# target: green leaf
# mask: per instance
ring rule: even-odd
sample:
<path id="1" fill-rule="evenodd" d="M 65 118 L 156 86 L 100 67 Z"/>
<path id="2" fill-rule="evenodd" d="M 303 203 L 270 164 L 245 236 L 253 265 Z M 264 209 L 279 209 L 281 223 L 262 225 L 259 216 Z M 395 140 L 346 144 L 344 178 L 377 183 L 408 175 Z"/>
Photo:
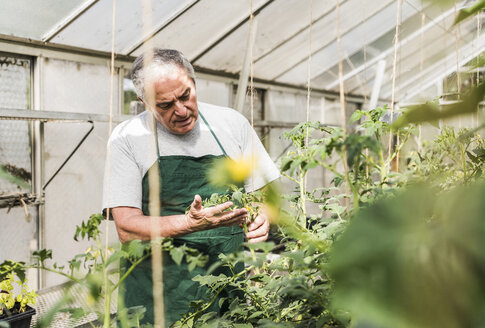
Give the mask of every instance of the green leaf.
<path id="1" fill-rule="evenodd" d="M 360 119 L 364 113 L 362 111 L 358 110 L 357 110 L 351 115 L 350 120 L 350 122 L 353 123 L 359 120 L 360 120 Z"/>
<path id="2" fill-rule="evenodd" d="M 476 154 L 476 155 L 482 159 L 484 159 L 485 157 L 485 149 L 481 148 L 477 148 L 472 151 Z"/>
<path id="3" fill-rule="evenodd" d="M 474 163 L 476 164 L 480 162 L 479 161 L 477 157 L 477 156 L 472 155 L 469 151 L 466 151 L 466 154 L 469 159 Z"/>
<path id="4" fill-rule="evenodd" d="M 254 319 L 259 317 L 263 315 L 265 313 L 262 311 L 256 311 L 252 313 L 248 318 L 248 320 Z"/>
<path id="5" fill-rule="evenodd" d="M 470 72 L 478 68 L 485 66 L 485 55 L 481 54 L 483 55 L 480 55 L 475 59 L 469 62 L 470 65 L 467 66 Z"/>
<path id="6" fill-rule="evenodd" d="M 455 19 L 454 24 L 455 25 L 461 22 L 469 17 L 474 15 L 485 9 L 485 0 L 478 0 L 472 5 L 459 11 Z"/>
<path id="7" fill-rule="evenodd" d="M 218 302 L 219 309 L 220 308 L 221 308 L 224 303 L 227 299 L 226 297 L 221 297 Z"/>
<path id="8" fill-rule="evenodd" d="M 282 172 L 283 172 L 287 171 L 290 167 L 292 163 L 293 159 L 288 157 L 284 157 L 281 162 L 281 166 L 280 167 Z"/>
<path id="9" fill-rule="evenodd" d="M 85 311 L 81 308 L 75 308 L 67 307 L 69 308 L 64 308 L 59 310 L 59 312 L 69 313 L 72 320 L 73 319 L 79 319 L 86 315 L 90 313 Z"/>
<path id="10" fill-rule="evenodd" d="M 37 250 L 33 252 L 33 256 L 36 257 L 38 261 L 42 263 L 46 260 L 48 259 L 52 259 L 52 250 L 48 249 L 40 249 L 42 250 Z"/>
<path id="11" fill-rule="evenodd" d="M 184 251 L 181 248 L 177 247 L 173 247 L 169 252 L 172 258 L 177 265 L 180 265 L 182 261 L 184 255 Z"/>
<path id="12" fill-rule="evenodd" d="M 128 252 L 130 255 L 131 256 L 135 258 L 138 258 L 142 257 L 145 250 L 145 246 L 143 242 L 140 240 L 132 240 L 134 241 L 130 241 L 128 245 Z"/>
<path id="13" fill-rule="evenodd" d="M 30 189 L 30 185 L 24 180 L 7 171 L 6 167 L 5 166 L 0 164 L 0 179 L 3 179 L 8 181 L 22 188 L 23 189 Z"/>
<path id="14" fill-rule="evenodd" d="M 223 274 L 221 274 L 217 276 L 211 275 L 204 276 L 198 275 L 191 279 L 194 281 L 199 282 L 199 284 L 205 286 L 203 285 L 209 286 L 214 284 L 220 281 L 223 281 L 227 280 L 227 276 Z"/>
<path id="15" fill-rule="evenodd" d="M 371 327 L 472 327 L 483 319 L 483 305 L 485 301 L 485 282 L 483 278 L 485 267 L 484 245 L 485 226 L 483 218 L 485 211 L 485 183 L 468 187 L 457 188 L 445 193 L 424 184 L 415 185 L 389 198 L 384 198 L 361 210 L 351 221 L 346 231 L 334 244 L 330 257 L 330 273 L 335 287 L 333 308 L 349 310 L 354 322 L 364 322 Z M 446 312 L 442 309 L 455 309 Z"/>
<path id="16" fill-rule="evenodd" d="M 126 253 L 120 250 L 117 250 L 110 256 L 106 262 L 106 266 L 108 266 L 113 263 L 118 262 L 120 259 L 124 257 Z"/>
<path id="17" fill-rule="evenodd" d="M 204 301 L 202 300 L 193 300 L 195 301 L 191 301 L 189 304 L 190 307 L 195 309 L 199 309 L 204 303 Z"/>
<path id="18" fill-rule="evenodd" d="M 404 112 L 392 125 L 393 129 L 398 129 L 407 125 L 415 123 L 420 123 L 440 120 L 441 119 L 449 118 L 454 116 L 476 112 L 478 108 L 478 104 L 483 100 L 485 93 L 485 83 L 482 83 L 477 86 L 470 88 L 467 93 L 463 96 L 462 101 L 452 104 L 439 106 L 437 103 L 427 103 L 419 105 L 409 106 L 407 108 Z"/>
<path id="19" fill-rule="evenodd" d="M 241 208 L 244 206 L 242 200 L 243 194 L 239 189 L 232 194 L 232 201 L 235 206 L 239 208 Z"/>
<path id="20" fill-rule="evenodd" d="M 270 252 L 275 246 L 276 245 L 272 242 L 260 242 L 258 243 L 246 243 L 245 245 L 249 248 L 255 250 L 261 250 L 266 253 Z"/>

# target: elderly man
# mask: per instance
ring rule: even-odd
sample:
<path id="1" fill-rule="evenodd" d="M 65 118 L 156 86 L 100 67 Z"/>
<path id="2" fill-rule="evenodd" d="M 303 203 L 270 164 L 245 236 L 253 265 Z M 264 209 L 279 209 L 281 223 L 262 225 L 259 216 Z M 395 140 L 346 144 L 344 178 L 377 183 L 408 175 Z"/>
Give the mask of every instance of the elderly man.
<path id="1" fill-rule="evenodd" d="M 278 178 L 279 172 L 246 119 L 234 110 L 197 102 L 194 69 L 183 54 L 175 50 L 154 49 L 151 62 L 145 64 L 143 56 L 138 57 L 133 64 L 132 77 L 139 99 L 144 102 L 148 110 L 117 126 L 110 137 L 108 156 L 106 165 L 103 209 L 110 208 L 121 243 L 137 239 L 146 241 L 150 239 L 152 226 L 148 211 L 149 193 L 148 169 L 158 165 L 161 184 L 160 193 L 161 211 L 155 219 L 158 236 L 173 237 L 176 244 L 186 244 L 210 256 L 206 268 L 197 268 L 190 272 L 184 264 L 177 266 L 169 256 L 164 256 L 163 275 L 166 323 L 170 324 L 179 319 L 181 314 L 189 311 L 189 302 L 204 297 L 205 290 L 190 279 L 204 272 L 217 258 L 218 254 L 233 252 L 240 248 L 245 235 L 239 225 L 248 217 L 246 209 L 227 210 L 233 203 L 204 208 L 201 201 L 215 192 L 225 192 L 211 185 L 207 179 L 207 170 L 215 159 L 225 157 L 235 158 L 248 157 L 254 154 L 257 159 L 257 169 L 245 183 L 245 191 L 251 192 Z M 151 259 L 139 265 L 124 283 L 124 302 L 126 307 L 142 305 L 148 308 L 143 322 L 153 323 L 153 305 Z M 269 220 L 262 212 L 248 227 L 247 239 L 251 242 L 265 241 L 268 235 Z M 216 302 L 211 310 L 220 311 Z"/>

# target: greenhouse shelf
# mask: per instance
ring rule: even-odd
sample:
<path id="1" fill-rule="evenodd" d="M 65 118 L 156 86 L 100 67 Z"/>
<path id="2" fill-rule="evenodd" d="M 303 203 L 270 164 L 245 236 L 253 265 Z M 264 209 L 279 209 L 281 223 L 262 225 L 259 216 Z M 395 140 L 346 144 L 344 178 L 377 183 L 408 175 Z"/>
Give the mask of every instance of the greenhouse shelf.
<path id="1" fill-rule="evenodd" d="M 86 300 L 88 296 L 88 292 L 79 286 L 71 286 L 67 284 L 60 285 L 44 289 L 40 291 L 35 308 L 37 312 L 33 317 L 31 324 L 31 327 L 35 327 L 37 321 L 58 303 L 62 299 L 66 292 L 66 289 L 70 288 L 73 297 L 73 301 L 70 305 L 70 307 L 75 308 L 85 307 L 83 300 Z M 54 319 L 49 327 L 54 328 L 76 328 L 91 327 L 90 322 L 94 322 L 97 317 L 94 312 L 75 320 L 71 319 L 68 313 L 61 312 L 56 314 Z M 112 316 L 116 315 L 117 303 L 117 295 L 113 295 L 111 303 L 111 307 L 110 311 Z"/>

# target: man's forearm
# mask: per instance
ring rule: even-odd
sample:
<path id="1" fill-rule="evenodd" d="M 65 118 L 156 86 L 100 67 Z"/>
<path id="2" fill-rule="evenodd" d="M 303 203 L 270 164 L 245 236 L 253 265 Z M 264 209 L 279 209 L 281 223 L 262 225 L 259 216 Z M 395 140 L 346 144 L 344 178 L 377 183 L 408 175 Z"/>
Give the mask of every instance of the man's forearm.
<path id="1" fill-rule="evenodd" d="M 229 209 L 234 203 L 228 202 L 213 207 L 203 208 L 200 195 L 196 195 L 187 214 L 183 215 L 178 215 L 158 217 L 145 216 L 140 209 L 131 207 L 116 207 L 111 209 L 118 233 L 120 241 L 125 242 L 136 239 L 143 240 L 148 240 L 152 239 L 153 235 L 164 237 L 171 237 L 182 236 L 193 232 L 210 229 L 218 227 L 240 224 L 247 218 L 247 211 L 245 208 L 230 210 Z"/>
<path id="2" fill-rule="evenodd" d="M 114 215 L 120 241 L 127 242 L 135 239 L 144 240 L 151 240 L 153 235 L 156 235 L 162 237 L 173 237 L 185 235 L 197 231 L 192 227 L 190 226 L 185 215 L 176 215 L 160 217 L 154 217 L 146 216 L 141 213 L 134 213 L 130 215 Z M 118 209 L 113 209 L 114 213 Z"/>

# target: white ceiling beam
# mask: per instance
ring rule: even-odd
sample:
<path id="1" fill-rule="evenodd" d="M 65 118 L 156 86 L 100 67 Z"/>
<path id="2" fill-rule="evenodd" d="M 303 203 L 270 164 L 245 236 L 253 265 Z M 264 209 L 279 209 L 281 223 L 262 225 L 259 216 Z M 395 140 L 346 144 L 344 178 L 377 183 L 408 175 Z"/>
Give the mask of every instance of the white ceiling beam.
<path id="1" fill-rule="evenodd" d="M 454 9 L 450 9 L 432 21 L 425 25 L 421 28 L 412 33 L 397 44 L 398 49 L 406 45 L 414 39 L 418 37 L 425 32 L 447 18 L 451 15 L 454 15 Z M 394 46 L 387 49 L 378 56 L 373 58 L 365 64 L 360 66 L 355 69 L 344 75 L 343 80 L 345 81 L 351 78 L 376 64 L 390 55 L 394 52 Z M 338 79 L 325 87 L 325 89 L 330 90 L 338 86 L 339 82 Z"/>
<path id="2" fill-rule="evenodd" d="M 252 24 L 252 28 L 250 28 L 250 32 L 248 35 L 247 45 L 245 57 L 243 64 L 242 69 L 240 73 L 234 108 L 239 112 L 243 111 L 244 104 L 247 88 L 249 75 L 251 66 L 251 58 L 255 41 L 255 37 L 257 34 L 258 19 L 254 19 Z"/>
<path id="3" fill-rule="evenodd" d="M 65 17 L 50 30 L 43 35 L 41 39 L 44 42 L 48 42 L 52 40 L 56 36 L 71 24 L 78 18 L 88 10 L 95 4 L 100 0 L 87 0 L 78 7 L 67 16 Z"/>
<path id="4" fill-rule="evenodd" d="M 124 54 L 130 55 L 142 46 L 146 42 L 151 39 L 157 34 L 178 18 L 182 15 L 189 10 L 201 0 L 192 0 L 178 10 L 173 13 L 168 19 L 162 21 L 158 24 L 154 25 L 154 28 L 147 34 L 130 46 L 124 49 L 122 52 Z"/>
<path id="5" fill-rule="evenodd" d="M 386 62 L 385 60 L 381 60 L 378 64 L 376 68 L 376 77 L 374 80 L 374 84 L 370 100 L 368 107 L 368 111 L 376 108 L 382 83 L 386 66 Z"/>

